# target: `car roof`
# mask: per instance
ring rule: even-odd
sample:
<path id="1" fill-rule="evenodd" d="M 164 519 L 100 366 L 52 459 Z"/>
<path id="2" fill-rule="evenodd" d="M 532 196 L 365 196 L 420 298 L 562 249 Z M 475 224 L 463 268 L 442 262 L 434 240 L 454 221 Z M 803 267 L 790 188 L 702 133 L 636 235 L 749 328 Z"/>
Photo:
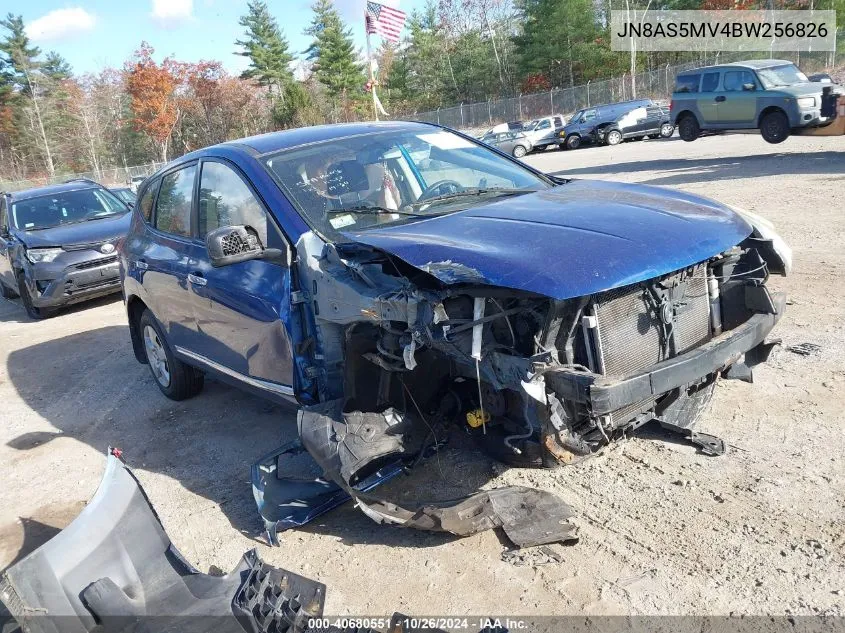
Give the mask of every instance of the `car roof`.
<path id="1" fill-rule="evenodd" d="M 759 60 L 750 60 L 739 62 L 734 62 L 711 66 L 700 67 L 684 71 L 678 73 L 678 76 L 705 71 L 718 70 L 727 68 L 732 69 L 736 68 L 761 69 L 790 64 L 794 63 L 788 60 L 768 59 L 761 59 Z"/>
<path id="2" fill-rule="evenodd" d="M 224 143 L 215 147 L 245 146 L 259 155 L 323 141 L 334 140 L 389 131 L 431 132 L 440 128 L 431 124 L 418 122 L 392 121 L 377 122 L 334 124 L 305 127 L 258 135 Z M 205 151 L 201 150 L 198 154 Z"/>
<path id="3" fill-rule="evenodd" d="M 63 192 L 84 190 L 101 188 L 100 186 L 89 181 L 77 181 L 23 190 L 7 193 L 11 198 L 12 202 L 30 199 L 34 198 Z"/>

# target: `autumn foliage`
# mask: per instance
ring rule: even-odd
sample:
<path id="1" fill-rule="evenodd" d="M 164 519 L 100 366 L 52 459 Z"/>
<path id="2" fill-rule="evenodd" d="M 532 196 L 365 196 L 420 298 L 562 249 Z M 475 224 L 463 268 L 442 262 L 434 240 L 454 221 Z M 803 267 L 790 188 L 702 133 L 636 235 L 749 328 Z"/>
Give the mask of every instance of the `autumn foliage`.
<path id="1" fill-rule="evenodd" d="M 151 58 L 155 50 L 144 41 L 133 58 L 125 64 L 127 90 L 131 98 L 131 106 L 134 127 L 153 141 L 160 153 L 162 160 L 166 160 L 169 140 L 179 118 L 180 113 L 176 91 L 185 71 L 183 65 L 168 57 L 159 65 Z"/>
<path id="2" fill-rule="evenodd" d="M 527 76 L 523 82 L 521 88 L 521 93 L 528 94 L 549 91 L 551 88 L 551 84 L 547 76 L 541 73 L 535 73 Z"/>

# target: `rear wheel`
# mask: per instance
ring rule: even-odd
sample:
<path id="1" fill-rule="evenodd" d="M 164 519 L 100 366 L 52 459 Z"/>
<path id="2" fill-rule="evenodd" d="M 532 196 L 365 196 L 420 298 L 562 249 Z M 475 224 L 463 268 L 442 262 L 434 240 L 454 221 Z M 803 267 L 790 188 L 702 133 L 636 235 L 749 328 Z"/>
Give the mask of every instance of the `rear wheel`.
<path id="1" fill-rule="evenodd" d="M 567 149 L 573 150 L 579 148 L 581 143 L 581 137 L 577 135 L 573 135 L 566 138 L 565 144 Z"/>
<path id="2" fill-rule="evenodd" d="M 24 308 L 28 316 L 35 320 L 39 320 L 51 317 L 56 313 L 56 309 L 42 308 L 34 306 L 32 296 L 26 284 L 24 275 L 22 272 L 17 275 L 18 287 L 18 293 Z"/>
<path id="3" fill-rule="evenodd" d="M 778 110 L 767 113 L 760 121 L 760 129 L 763 139 L 769 143 L 773 144 L 777 144 L 782 142 L 788 138 L 790 134 L 790 130 L 788 118 L 784 112 Z"/>
<path id="4" fill-rule="evenodd" d="M 611 146 L 618 145 L 622 140 L 622 133 L 618 130 L 612 130 L 606 134 L 606 143 Z"/>
<path id="5" fill-rule="evenodd" d="M 138 326 L 143 341 L 146 358 L 155 382 L 164 395 L 173 400 L 180 401 L 196 395 L 203 389 L 204 377 L 203 373 L 175 358 L 158 323 L 149 310 L 145 310 L 141 316 Z"/>
<path id="6" fill-rule="evenodd" d="M 674 132 L 675 128 L 671 123 L 665 123 L 661 126 L 659 136 L 664 138 L 668 138 L 672 136 Z"/>
<path id="7" fill-rule="evenodd" d="M 682 139 L 687 142 L 691 142 L 697 139 L 701 132 L 701 128 L 694 116 L 688 115 L 681 119 L 678 125 L 679 134 Z"/>
<path id="8" fill-rule="evenodd" d="M 527 148 L 521 145 L 516 145 L 512 151 L 512 155 L 517 158 L 523 158 L 527 153 Z"/>

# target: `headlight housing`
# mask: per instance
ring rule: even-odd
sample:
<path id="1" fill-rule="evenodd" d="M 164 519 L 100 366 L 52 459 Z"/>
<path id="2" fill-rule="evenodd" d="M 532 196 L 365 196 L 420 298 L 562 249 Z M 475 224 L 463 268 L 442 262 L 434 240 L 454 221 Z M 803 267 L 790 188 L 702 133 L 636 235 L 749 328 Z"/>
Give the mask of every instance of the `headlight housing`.
<path id="1" fill-rule="evenodd" d="M 798 98 L 797 103 L 800 108 L 811 108 L 815 106 L 815 97 L 805 97 L 803 98 Z"/>
<path id="2" fill-rule="evenodd" d="M 36 248 L 34 249 L 27 249 L 26 254 L 27 259 L 32 263 L 45 263 L 54 261 L 63 251 L 61 248 Z"/>
<path id="3" fill-rule="evenodd" d="M 752 227 L 754 231 L 753 236 L 760 239 L 770 241 L 772 249 L 777 256 L 781 261 L 784 275 L 788 275 L 792 269 L 792 249 L 775 230 L 773 224 L 766 219 L 752 212 L 729 205 L 729 208 L 745 219 Z"/>

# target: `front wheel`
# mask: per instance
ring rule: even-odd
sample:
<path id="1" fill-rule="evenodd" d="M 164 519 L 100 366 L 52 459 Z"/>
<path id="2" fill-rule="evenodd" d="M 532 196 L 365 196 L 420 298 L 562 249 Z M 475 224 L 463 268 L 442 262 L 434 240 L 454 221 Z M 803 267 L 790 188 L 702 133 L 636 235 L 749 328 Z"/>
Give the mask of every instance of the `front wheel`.
<path id="1" fill-rule="evenodd" d="M 760 129 L 763 139 L 770 144 L 777 144 L 783 142 L 789 137 L 790 133 L 789 121 L 785 113 L 781 111 L 773 111 L 766 114 L 762 119 L 760 123 Z"/>
<path id="2" fill-rule="evenodd" d="M 40 320 L 51 317 L 56 313 L 56 309 L 40 308 L 35 306 L 33 302 L 32 296 L 26 284 L 24 275 L 22 272 L 17 275 L 18 287 L 18 293 L 24 308 L 28 316 L 34 320 Z"/>
<path id="3" fill-rule="evenodd" d="M 606 136 L 606 143 L 611 146 L 617 145 L 623 140 L 621 132 L 617 130 L 611 130 Z"/>
<path id="4" fill-rule="evenodd" d="M 665 123 L 661 126 L 659 136 L 663 138 L 669 138 L 673 135 L 675 127 L 670 123 Z"/>
<path id="5" fill-rule="evenodd" d="M 518 145 L 513 148 L 512 155 L 517 158 L 523 158 L 527 153 L 527 148 L 521 145 Z"/>
<path id="6" fill-rule="evenodd" d="M 567 149 L 574 150 L 580 147 L 581 142 L 581 138 L 577 135 L 567 137 L 565 143 Z"/>
<path id="7" fill-rule="evenodd" d="M 202 390 L 204 382 L 204 374 L 195 368 L 185 364 L 173 356 L 172 352 L 157 321 L 149 310 L 145 310 L 140 318 L 138 326 L 142 337 L 146 358 L 155 382 L 164 395 L 173 400 L 179 401 L 195 396 Z"/>
<path id="8" fill-rule="evenodd" d="M 687 142 L 691 142 L 695 140 L 700 136 L 701 130 L 697 120 L 692 116 L 687 115 L 681 120 L 678 125 L 679 134 L 682 139 Z"/>

